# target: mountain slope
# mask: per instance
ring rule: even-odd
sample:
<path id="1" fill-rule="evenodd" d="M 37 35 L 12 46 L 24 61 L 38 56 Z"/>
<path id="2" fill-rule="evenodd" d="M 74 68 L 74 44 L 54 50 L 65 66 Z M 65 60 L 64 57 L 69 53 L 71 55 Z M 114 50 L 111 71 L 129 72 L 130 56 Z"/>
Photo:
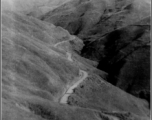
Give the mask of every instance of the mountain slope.
<path id="1" fill-rule="evenodd" d="M 41 16 L 40 19 L 44 20 L 45 21 L 50 22 L 58 26 L 61 26 L 67 30 L 72 34 L 78 35 L 80 37 L 84 39 L 89 35 L 89 36 L 93 34 L 104 34 L 115 29 L 128 25 L 132 23 L 150 15 L 150 5 L 148 2 L 140 0 L 111 0 L 113 1 L 105 0 L 77 0 L 75 1 L 71 1 L 64 4 L 51 11 L 46 14 Z"/>
<path id="2" fill-rule="evenodd" d="M 149 112 L 148 103 L 145 101 L 134 97 L 128 94 L 108 83 L 104 80 L 107 74 L 105 72 L 98 70 L 93 66 L 97 66 L 96 62 L 91 61 L 81 57 L 76 53 L 79 53 L 83 46 L 82 40 L 76 37 L 69 34 L 67 30 L 39 20 L 38 19 L 13 12 L 7 11 L 3 11 L 2 16 L 2 79 L 2 100 L 3 120 L 21 120 L 19 119 L 28 120 L 74 120 L 105 120 L 109 119 L 114 120 L 122 119 L 133 120 L 149 120 Z M 81 83 L 89 87 L 89 86 L 98 85 L 95 81 L 105 83 L 103 87 L 109 86 L 107 91 L 111 91 L 115 101 L 110 101 L 110 104 L 103 99 L 98 103 L 90 106 L 90 98 L 84 96 L 83 91 L 82 94 L 84 97 L 81 102 L 88 100 L 87 104 L 81 105 L 75 105 L 61 104 L 60 99 L 63 95 L 67 88 L 78 81 L 80 74 L 80 70 L 86 71 L 91 78 L 95 73 L 95 77 L 93 78 L 94 84 L 90 84 L 83 82 Z M 97 89 L 97 96 L 106 96 L 106 100 L 110 100 L 112 96 L 108 93 L 104 92 L 104 89 L 99 89 L 102 87 L 93 87 Z M 87 95 L 93 95 L 92 90 L 86 89 Z M 100 106 L 102 102 L 106 104 L 99 109 L 95 106 Z M 114 95 L 120 92 L 123 96 Z M 89 77 L 87 77 L 84 81 L 88 82 Z M 81 90 L 78 85 L 77 89 Z M 121 111 L 123 107 L 123 112 Z M 68 99 L 70 100 L 70 96 Z"/>
<path id="3" fill-rule="evenodd" d="M 108 73 L 108 81 L 114 85 L 137 97 L 144 99 L 150 102 L 150 44 L 150 10 L 151 4 L 150 0 L 89 0 L 78 0 L 74 1 L 70 1 L 40 17 L 41 20 L 49 22 L 62 27 L 69 31 L 72 34 L 76 35 L 83 40 L 85 45 L 81 52 L 82 56 L 95 61 L 99 63 L 98 69 L 102 70 Z"/>
<path id="4" fill-rule="evenodd" d="M 99 60 L 99 63 L 98 68 L 103 70 L 109 73 L 109 76 L 108 81 L 126 91 L 138 97 L 140 97 L 149 101 L 150 103 L 150 31 L 149 18 L 144 19 L 138 22 L 118 30 L 113 31 L 102 37 L 101 37 L 95 41 L 91 42 L 83 48 L 82 54 L 88 58 Z"/>

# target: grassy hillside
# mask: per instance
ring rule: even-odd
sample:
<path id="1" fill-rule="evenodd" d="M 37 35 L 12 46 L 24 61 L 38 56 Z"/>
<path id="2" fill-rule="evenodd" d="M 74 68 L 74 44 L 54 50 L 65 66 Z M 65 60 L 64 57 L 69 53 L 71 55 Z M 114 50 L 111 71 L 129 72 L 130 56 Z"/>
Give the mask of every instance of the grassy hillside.
<path id="1" fill-rule="evenodd" d="M 15 13 L 16 12 L 3 11 L 2 16 L 2 85 L 2 108 L 3 120 L 72 120 L 113 120 L 117 119 L 124 120 L 148 120 L 149 116 L 149 110 L 147 102 L 131 96 L 117 88 L 116 88 L 106 82 L 101 78 L 106 78 L 106 73 L 96 69 L 94 66 L 97 66 L 97 63 L 86 59 L 81 57 L 77 54 L 82 48 L 83 44 L 82 40 L 69 34 L 67 31 L 60 27 L 57 27 L 49 23 L 44 22 L 32 17 L 30 17 Z M 92 89 L 86 89 L 79 94 L 83 96 L 79 103 L 84 102 L 83 105 L 75 104 L 75 102 L 72 102 L 73 105 L 62 104 L 58 101 L 63 95 L 67 87 L 79 80 L 79 74 L 80 70 L 84 70 L 88 72 L 89 76 L 86 80 L 85 87 L 93 87 L 97 93 L 92 92 Z M 101 98 L 100 101 L 95 104 L 90 104 L 90 97 L 85 97 L 88 95 L 93 95 L 94 98 L 105 96 L 106 100 Z M 72 53 L 72 62 L 67 57 L 67 52 Z M 63 44 L 55 47 L 56 43 L 67 41 Z M 101 86 L 100 83 L 95 82 L 101 82 L 106 84 Z M 76 90 L 81 91 L 81 86 Z M 124 96 L 120 96 L 116 93 L 120 93 Z M 93 78 L 93 72 L 96 75 Z M 107 89 L 102 89 L 102 87 L 106 87 Z M 106 109 L 106 111 L 102 111 L 101 109 Z M 90 84 L 90 76 L 92 81 Z M 113 96 L 114 100 L 110 100 Z M 108 101 L 109 99 L 109 103 L 104 101 Z M 109 86 L 107 88 L 107 83 Z M 74 38 L 74 40 L 70 40 Z M 85 103 L 84 101 L 88 101 Z"/>
<path id="2" fill-rule="evenodd" d="M 23 92 L 21 88 L 22 88 L 24 84 L 25 89 L 30 89 L 25 92 L 29 92 L 31 91 L 36 94 L 37 92 L 42 90 L 47 96 L 55 96 L 62 92 L 66 86 L 68 84 L 77 77 L 79 72 L 78 68 L 73 65 L 73 64 L 68 62 L 65 52 L 53 47 L 53 40 L 58 38 L 56 38 L 48 33 L 41 28 L 35 24 L 35 26 L 32 25 L 33 22 L 26 19 L 20 18 L 20 20 L 22 19 L 26 21 L 26 24 L 23 20 L 22 24 L 15 16 L 11 16 L 9 13 L 5 13 L 5 16 L 3 13 L 3 18 L 2 22 L 3 28 L 2 45 L 3 49 L 2 49 L 3 56 L 2 54 L 3 61 L 3 81 L 10 84 L 3 85 L 6 87 L 10 89 L 14 89 L 14 86 L 17 90 L 19 86 L 19 88 Z M 15 80 L 13 81 L 9 82 L 10 78 Z M 18 85 L 14 85 L 14 81 L 17 84 Z"/>

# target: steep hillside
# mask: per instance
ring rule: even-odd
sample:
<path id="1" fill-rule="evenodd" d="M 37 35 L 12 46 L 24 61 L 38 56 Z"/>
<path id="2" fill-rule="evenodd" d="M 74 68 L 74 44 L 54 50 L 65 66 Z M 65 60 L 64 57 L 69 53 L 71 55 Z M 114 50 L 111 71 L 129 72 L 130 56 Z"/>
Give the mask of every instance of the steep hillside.
<path id="1" fill-rule="evenodd" d="M 71 1 L 55 9 L 40 17 L 40 19 L 54 24 L 62 27 L 69 31 L 72 34 L 76 35 L 83 40 L 85 45 L 81 53 L 82 56 L 95 61 L 99 63 L 98 68 L 108 73 L 108 81 L 114 85 L 138 97 L 145 99 L 150 102 L 150 44 L 150 7 L 151 3 L 150 0 L 77 0 L 75 1 Z"/>
<path id="2" fill-rule="evenodd" d="M 2 17 L 2 48 L 3 78 L 2 83 L 3 95 L 2 93 L 3 101 L 3 119 L 5 120 L 10 119 L 14 120 L 27 119 L 48 119 L 53 118 L 51 111 L 55 110 L 60 114 L 58 110 L 67 109 L 69 108 L 64 107 L 60 109 L 56 106 L 54 106 L 54 101 L 58 105 L 58 100 L 61 96 L 68 85 L 77 80 L 76 78 L 79 76 L 79 68 L 74 65 L 75 64 L 69 61 L 66 56 L 66 52 L 62 51 L 54 46 L 54 45 L 62 40 L 73 38 L 73 36 L 69 35 L 66 31 L 55 26 L 50 24 L 44 23 L 31 17 L 29 19 L 28 17 L 10 12 L 6 11 L 8 12 L 3 12 Z M 44 104 L 46 101 L 46 105 L 49 104 L 50 108 Z M 21 110 L 20 114 L 17 113 Z M 63 119 L 67 119 L 65 118 L 60 116 Z M 73 117 L 76 117 L 73 113 Z M 92 117 L 95 115 L 91 115 Z"/>
<path id="3" fill-rule="evenodd" d="M 43 93 L 42 96 L 52 99 L 63 91 L 67 84 L 68 84 L 78 76 L 79 72 L 78 67 L 75 67 L 73 63 L 68 62 L 66 58 L 66 54 L 62 49 L 62 51 L 54 47 L 53 48 L 54 43 L 61 39 L 67 35 L 67 33 L 63 31 L 58 30 L 55 26 L 46 26 L 51 29 L 55 31 L 55 33 L 50 31 L 49 32 L 54 33 L 54 36 L 48 33 L 46 27 L 41 25 L 39 21 L 33 18 L 29 19 L 25 19 L 25 18 L 16 14 L 14 14 L 7 12 L 2 15 L 3 39 L 2 38 L 3 48 L 3 52 L 2 50 L 3 56 L 4 75 L 3 77 L 5 82 L 9 84 L 9 89 L 16 87 L 24 87 L 30 91 L 36 94 L 38 92 Z M 13 85 L 13 81 L 9 82 L 10 79 L 14 79 L 14 82 L 19 85 Z M 54 37 L 59 34 L 62 36 Z M 9 76 L 6 75 L 9 74 Z M 68 41 L 68 36 L 67 38 Z M 24 92 L 26 91 L 21 91 Z"/>
<path id="4" fill-rule="evenodd" d="M 90 0 L 92 1 L 86 0 L 75 0 L 68 2 L 64 4 L 60 7 L 57 8 L 52 11 L 51 11 L 46 14 L 41 16 L 40 19 L 45 21 L 50 22 L 58 26 L 61 26 L 66 29 L 72 34 L 78 35 L 79 34 L 85 31 L 91 27 L 96 23 L 98 22 L 100 18 L 104 11 L 105 7 L 105 2 L 100 0 Z"/>
<path id="5" fill-rule="evenodd" d="M 58 26 L 61 26 L 66 29 L 72 34 L 78 35 L 80 37 L 84 39 L 86 38 L 87 39 L 92 35 L 104 34 L 115 29 L 125 26 L 141 19 L 150 15 L 150 6 L 149 2 L 140 0 L 110 0 L 112 1 L 106 0 L 74 0 L 76 1 L 71 1 L 66 3 L 59 7 L 51 11 L 44 15 L 42 15 L 40 19 L 44 20 L 45 21 L 50 22 Z M 90 35 L 89 36 L 89 37 L 86 36 Z"/>
<path id="6" fill-rule="evenodd" d="M 2 87 L 2 119 L 5 120 L 149 120 L 149 112 L 148 103 L 125 92 L 106 82 L 107 73 L 104 72 L 95 68 L 98 64 L 94 61 L 83 58 L 78 54 L 83 47 L 83 41 L 77 37 L 69 34 L 69 32 L 60 27 L 57 27 L 53 24 L 38 20 L 38 19 L 10 11 L 3 11 L 2 16 Z M 68 104 L 61 103 L 60 100 L 70 86 L 80 81 L 81 82 L 74 90 L 68 98 Z M 81 74 L 83 73 L 87 73 L 87 75 Z M 71 97 L 74 99 L 72 102 Z"/>
<path id="7" fill-rule="evenodd" d="M 140 21 L 140 22 L 115 31 L 111 32 L 95 41 L 90 43 L 83 48 L 82 54 L 88 58 L 96 60 L 99 60 L 99 63 L 98 68 L 103 70 L 109 73 L 109 76 L 108 81 L 126 91 L 138 97 L 140 97 L 146 99 L 150 102 L 150 31 L 149 18 L 146 18 L 145 21 Z"/>

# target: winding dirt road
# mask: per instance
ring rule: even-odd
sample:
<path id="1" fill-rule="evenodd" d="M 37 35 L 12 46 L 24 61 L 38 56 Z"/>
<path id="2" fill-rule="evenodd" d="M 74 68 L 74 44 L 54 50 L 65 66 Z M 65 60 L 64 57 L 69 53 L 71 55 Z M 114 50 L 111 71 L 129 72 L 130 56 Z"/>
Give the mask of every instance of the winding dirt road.
<path id="1" fill-rule="evenodd" d="M 88 73 L 86 71 L 80 70 L 79 71 L 79 78 L 78 79 L 74 84 L 67 88 L 66 92 L 64 93 L 59 102 L 62 103 L 66 104 L 68 100 L 68 98 L 74 91 L 73 90 L 77 87 L 78 87 L 80 83 L 81 83 L 88 77 Z M 73 62 L 72 55 L 72 54 L 68 52 L 66 53 L 67 55 L 67 59 L 72 62 Z M 70 40 L 66 41 L 63 41 L 58 43 L 53 46 L 56 47 L 60 44 L 65 43 L 63 42 L 67 42 Z"/>
<path id="2" fill-rule="evenodd" d="M 68 100 L 68 97 L 72 94 L 74 89 L 82 82 L 88 77 L 88 73 L 86 71 L 80 70 L 79 71 L 79 76 L 78 81 L 74 83 L 74 84 L 67 88 L 67 89 L 63 96 L 61 97 L 60 102 L 61 103 L 62 103 L 66 104 Z M 71 53 L 67 52 L 67 59 L 72 62 L 73 60 L 72 61 L 72 57 Z"/>
<path id="3" fill-rule="evenodd" d="M 88 77 L 88 73 L 86 71 L 80 70 L 80 72 L 79 77 L 77 82 L 76 82 L 66 90 L 65 94 L 61 97 L 60 102 L 61 103 L 62 103 L 66 104 L 68 100 L 68 97 L 72 94 L 74 89 Z"/>
<path id="4" fill-rule="evenodd" d="M 75 39 L 77 37 L 73 36 L 72 35 L 72 39 L 64 41 L 59 42 L 54 45 L 54 47 L 56 47 L 60 44 L 64 44 L 63 43 L 71 41 Z"/>
<path id="5" fill-rule="evenodd" d="M 74 85 L 69 86 L 66 90 L 61 98 L 60 97 L 59 103 L 63 104 L 67 104 L 69 96 L 73 93 L 75 88 L 77 88 L 80 84 L 81 83 L 88 77 L 88 73 L 87 72 L 80 69 L 79 71 L 79 75 L 78 80 L 74 83 L 72 84 Z M 73 62 L 72 55 L 70 52 L 66 52 L 67 56 L 67 59 L 72 62 Z M 111 115 L 110 117 L 108 114 L 107 118 L 108 117 L 112 120 L 118 120 L 120 119 L 116 117 Z M 64 41 L 60 42 L 54 45 L 54 47 L 58 47 L 56 46 L 65 42 L 69 42 L 67 41 Z"/>

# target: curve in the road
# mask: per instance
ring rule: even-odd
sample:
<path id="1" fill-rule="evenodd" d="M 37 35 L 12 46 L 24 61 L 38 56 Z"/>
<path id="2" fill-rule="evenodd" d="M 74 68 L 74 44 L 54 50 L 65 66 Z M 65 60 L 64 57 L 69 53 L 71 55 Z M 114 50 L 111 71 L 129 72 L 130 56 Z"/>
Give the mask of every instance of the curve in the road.
<path id="1" fill-rule="evenodd" d="M 59 42 L 54 45 L 54 47 L 56 47 L 60 44 L 71 41 L 75 39 L 75 36 L 72 36 L 72 39 L 64 41 Z"/>
<path id="2" fill-rule="evenodd" d="M 68 100 L 68 97 L 75 91 L 73 91 L 77 86 L 78 88 L 78 85 L 84 81 L 88 76 L 88 73 L 86 71 L 80 70 L 79 71 L 79 77 L 77 81 L 77 82 L 74 83 L 74 84 L 67 88 L 66 92 L 64 93 L 59 102 L 62 103 L 66 104 Z M 67 59 L 72 62 L 73 62 L 72 55 L 71 53 L 67 52 L 66 51 L 67 57 Z M 58 43 L 53 46 L 55 47 L 59 46 L 58 45 L 63 43 L 66 42 L 71 41 L 69 40 L 67 41 L 63 41 Z M 75 39 L 75 35 L 74 38 L 72 39 Z"/>
<path id="3" fill-rule="evenodd" d="M 79 80 L 73 84 L 73 85 L 69 87 L 63 96 L 61 97 L 60 102 L 61 103 L 62 103 L 66 104 L 68 100 L 68 98 L 74 91 L 73 90 L 81 83 L 88 77 L 88 73 L 86 71 L 80 70 L 80 73 Z"/>

